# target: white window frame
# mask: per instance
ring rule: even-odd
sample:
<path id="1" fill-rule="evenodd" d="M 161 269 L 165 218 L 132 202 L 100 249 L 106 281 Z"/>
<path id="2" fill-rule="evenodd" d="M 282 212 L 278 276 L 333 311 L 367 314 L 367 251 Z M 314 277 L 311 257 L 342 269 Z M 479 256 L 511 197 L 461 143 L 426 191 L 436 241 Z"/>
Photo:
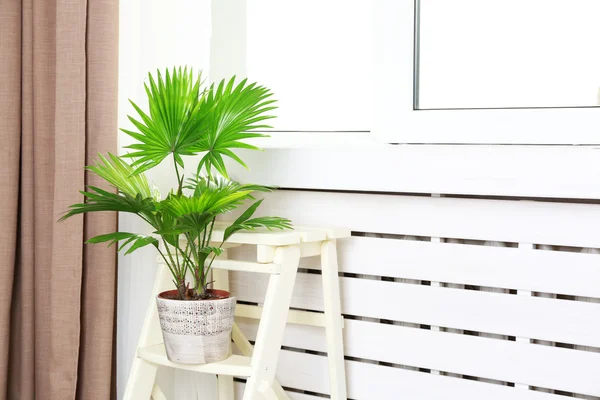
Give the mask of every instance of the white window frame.
<path id="1" fill-rule="evenodd" d="M 414 0 L 374 0 L 374 41 L 382 40 L 374 55 L 375 69 L 374 128 L 372 132 L 273 132 L 271 138 L 255 143 L 269 151 L 264 152 L 247 152 L 241 156 L 250 167 L 250 171 L 232 166 L 233 177 L 239 180 L 290 188 L 388 192 L 460 194 L 470 195 L 600 199 L 596 184 L 600 179 L 600 146 L 572 146 L 575 137 L 582 138 L 582 132 L 572 127 L 568 143 L 549 140 L 539 126 L 531 126 L 532 132 L 545 140 L 534 141 L 535 135 L 530 134 L 527 141 L 514 133 L 501 137 L 484 117 L 479 119 L 482 132 L 494 132 L 495 136 L 487 135 L 485 140 L 453 131 L 436 120 L 420 128 L 411 116 L 419 113 L 412 110 L 412 53 Z M 212 41 L 210 79 L 214 81 L 234 75 L 246 76 L 245 37 L 246 0 L 220 0 L 212 3 Z M 391 31 L 404 32 L 404 46 L 410 50 L 406 60 L 401 60 L 401 51 L 383 51 L 386 44 L 393 49 L 392 36 L 381 37 Z M 405 84 L 407 95 L 397 100 L 390 89 Z M 596 116 L 594 127 L 587 133 L 600 136 L 600 126 Z M 479 110 L 468 110 L 463 113 L 452 111 L 464 119 Z M 225 40 L 233 40 L 226 51 L 222 48 Z M 394 23 L 382 25 L 383 18 Z M 488 112 L 502 112 L 506 110 L 484 110 Z M 540 110 L 555 113 L 558 109 Z M 599 140 L 584 140 L 595 144 Z M 376 76 L 387 70 L 386 75 Z M 448 140 L 450 131 L 454 137 Z M 561 146 L 545 146 L 550 143 Z"/>
<path id="2" fill-rule="evenodd" d="M 415 55 L 416 13 L 416 0 L 374 0 L 373 5 L 373 84 L 374 88 L 373 109 L 373 132 L 379 141 L 390 143 L 482 144 L 600 144 L 600 108 L 541 108 L 517 109 L 424 110 L 414 110 Z"/>

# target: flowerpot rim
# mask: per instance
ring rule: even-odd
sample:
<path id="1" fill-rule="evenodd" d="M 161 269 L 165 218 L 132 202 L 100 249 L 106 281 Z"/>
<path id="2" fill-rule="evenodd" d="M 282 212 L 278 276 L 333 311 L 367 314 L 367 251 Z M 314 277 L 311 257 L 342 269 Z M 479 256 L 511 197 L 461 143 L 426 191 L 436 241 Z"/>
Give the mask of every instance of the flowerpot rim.
<path id="1" fill-rule="evenodd" d="M 208 292 L 215 294 L 220 298 L 198 299 L 188 299 L 182 300 L 175 298 L 164 297 L 170 295 L 178 295 L 177 289 L 173 289 L 171 290 L 163 291 L 156 296 L 164 301 L 190 302 L 191 301 L 210 301 L 214 302 L 221 301 L 225 301 L 229 300 L 233 298 L 229 291 L 217 289 L 209 289 Z"/>

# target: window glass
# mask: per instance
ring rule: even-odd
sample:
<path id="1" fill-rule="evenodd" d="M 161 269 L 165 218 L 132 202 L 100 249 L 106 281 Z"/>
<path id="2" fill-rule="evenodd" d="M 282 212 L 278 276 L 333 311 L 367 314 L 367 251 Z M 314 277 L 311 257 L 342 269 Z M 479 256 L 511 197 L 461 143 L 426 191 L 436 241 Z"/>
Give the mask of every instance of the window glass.
<path id="1" fill-rule="evenodd" d="M 415 109 L 541 107 L 587 107 L 599 105 L 600 75 L 600 0 L 420 0 L 418 17 L 418 74 L 417 103 Z"/>
<path id="2" fill-rule="evenodd" d="M 270 0 L 247 0 L 247 70 L 248 78 L 272 89 L 278 102 L 277 119 L 271 122 L 276 130 L 305 131 L 362 131 L 370 129 L 371 77 L 371 0 L 314 0 L 292 1 Z"/>

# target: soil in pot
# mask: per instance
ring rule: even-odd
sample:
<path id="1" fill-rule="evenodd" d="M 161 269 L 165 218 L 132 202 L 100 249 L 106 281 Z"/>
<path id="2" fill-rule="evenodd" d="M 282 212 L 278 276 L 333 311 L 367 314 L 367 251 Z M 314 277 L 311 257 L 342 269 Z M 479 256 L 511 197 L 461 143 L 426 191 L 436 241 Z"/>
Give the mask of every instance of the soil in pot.
<path id="1" fill-rule="evenodd" d="M 200 300 L 216 300 L 229 298 L 230 294 L 228 291 L 215 289 L 209 289 L 208 292 L 209 298 L 205 299 L 197 299 Z M 159 293 L 160 298 L 171 300 L 177 300 L 181 301 L 178 296 L 178 290 L 170 290 Z M 183 300 L 184 301 L 194 301 L 191 299 L 193 291 L 190 289 L 188 292 L 189 299 Z"/>

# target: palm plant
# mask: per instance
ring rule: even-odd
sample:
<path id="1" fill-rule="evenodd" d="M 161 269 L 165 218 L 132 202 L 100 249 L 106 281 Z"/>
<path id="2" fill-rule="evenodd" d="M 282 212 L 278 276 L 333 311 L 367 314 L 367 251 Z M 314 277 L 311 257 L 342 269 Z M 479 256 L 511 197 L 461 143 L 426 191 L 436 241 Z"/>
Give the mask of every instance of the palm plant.
<path id="1" fill-rule="evenodd" d="M 118 250 L 128 254 L 147 245 L 154 245 L 170 270 L 180 299 L 206 299 L 210 297 L 208 277 L 215 258 L 221 254 L 223 245 L 235 232 L 259 228 L 274 229 L 290 229 L 290 220 L 278 217 L 251 218 L 263 200 L 254 201 L 233 223 L 226 225 L 221 243 L 215 245 L 211 236 L 218 216 L 240 207 L 248 200 L 254 200 L 252 193 L 272 191 L 269 187 L 238 183 L 230 180 L 223 157 L 228 157 L 244 166 L 244 162 L 231 150 L 241 148 L 257 150 L 257 147 L 247 144 L 244 139 L 266 136 L 255 130 L 268 127 L 261 122 L 271 117 L 267 113 L 274 108 L 270 91 L 264 87 L 242 81 L 236 85 L 234 78 L 203 89 L 200 75 L 196 77 L 190 69 L 174 68 L 171 73 L 166 69 L 164 80 L 160 71 L 154 76 L 148 75 L 149 84 L 145 85 L 149 106 L 149 114 L 131 102 L 139 118 L 128 117 L 138 131 L 122 130 L 138 142 L 127 147 L 133 152 L 120 157 L 110 154 L 106 157 L 99 155 L 100 161 L 86 168 L 116 188 L 116 193 L 92 186 L 81 192 L 86 201 L 72 205 L 62 220 L 78 214 L 101 211 L 118 211 L 136 214 L 152 227 L 155 235 L 150 236 L 126 232 L 114 232 L 88 239 L 88 243 L 107 242 L 111 245 L 121 241 Z M 171 155 L 178 184 L 163 200 L 150 186 L 144 172 L 158 165 Z M 184 167 L 184 156 L 193 156 L 202 154 L 193 177 L 186 180 L 180 169 Z M 185 280 L 189 271 L 193 277 L 193 283 Z"/>

